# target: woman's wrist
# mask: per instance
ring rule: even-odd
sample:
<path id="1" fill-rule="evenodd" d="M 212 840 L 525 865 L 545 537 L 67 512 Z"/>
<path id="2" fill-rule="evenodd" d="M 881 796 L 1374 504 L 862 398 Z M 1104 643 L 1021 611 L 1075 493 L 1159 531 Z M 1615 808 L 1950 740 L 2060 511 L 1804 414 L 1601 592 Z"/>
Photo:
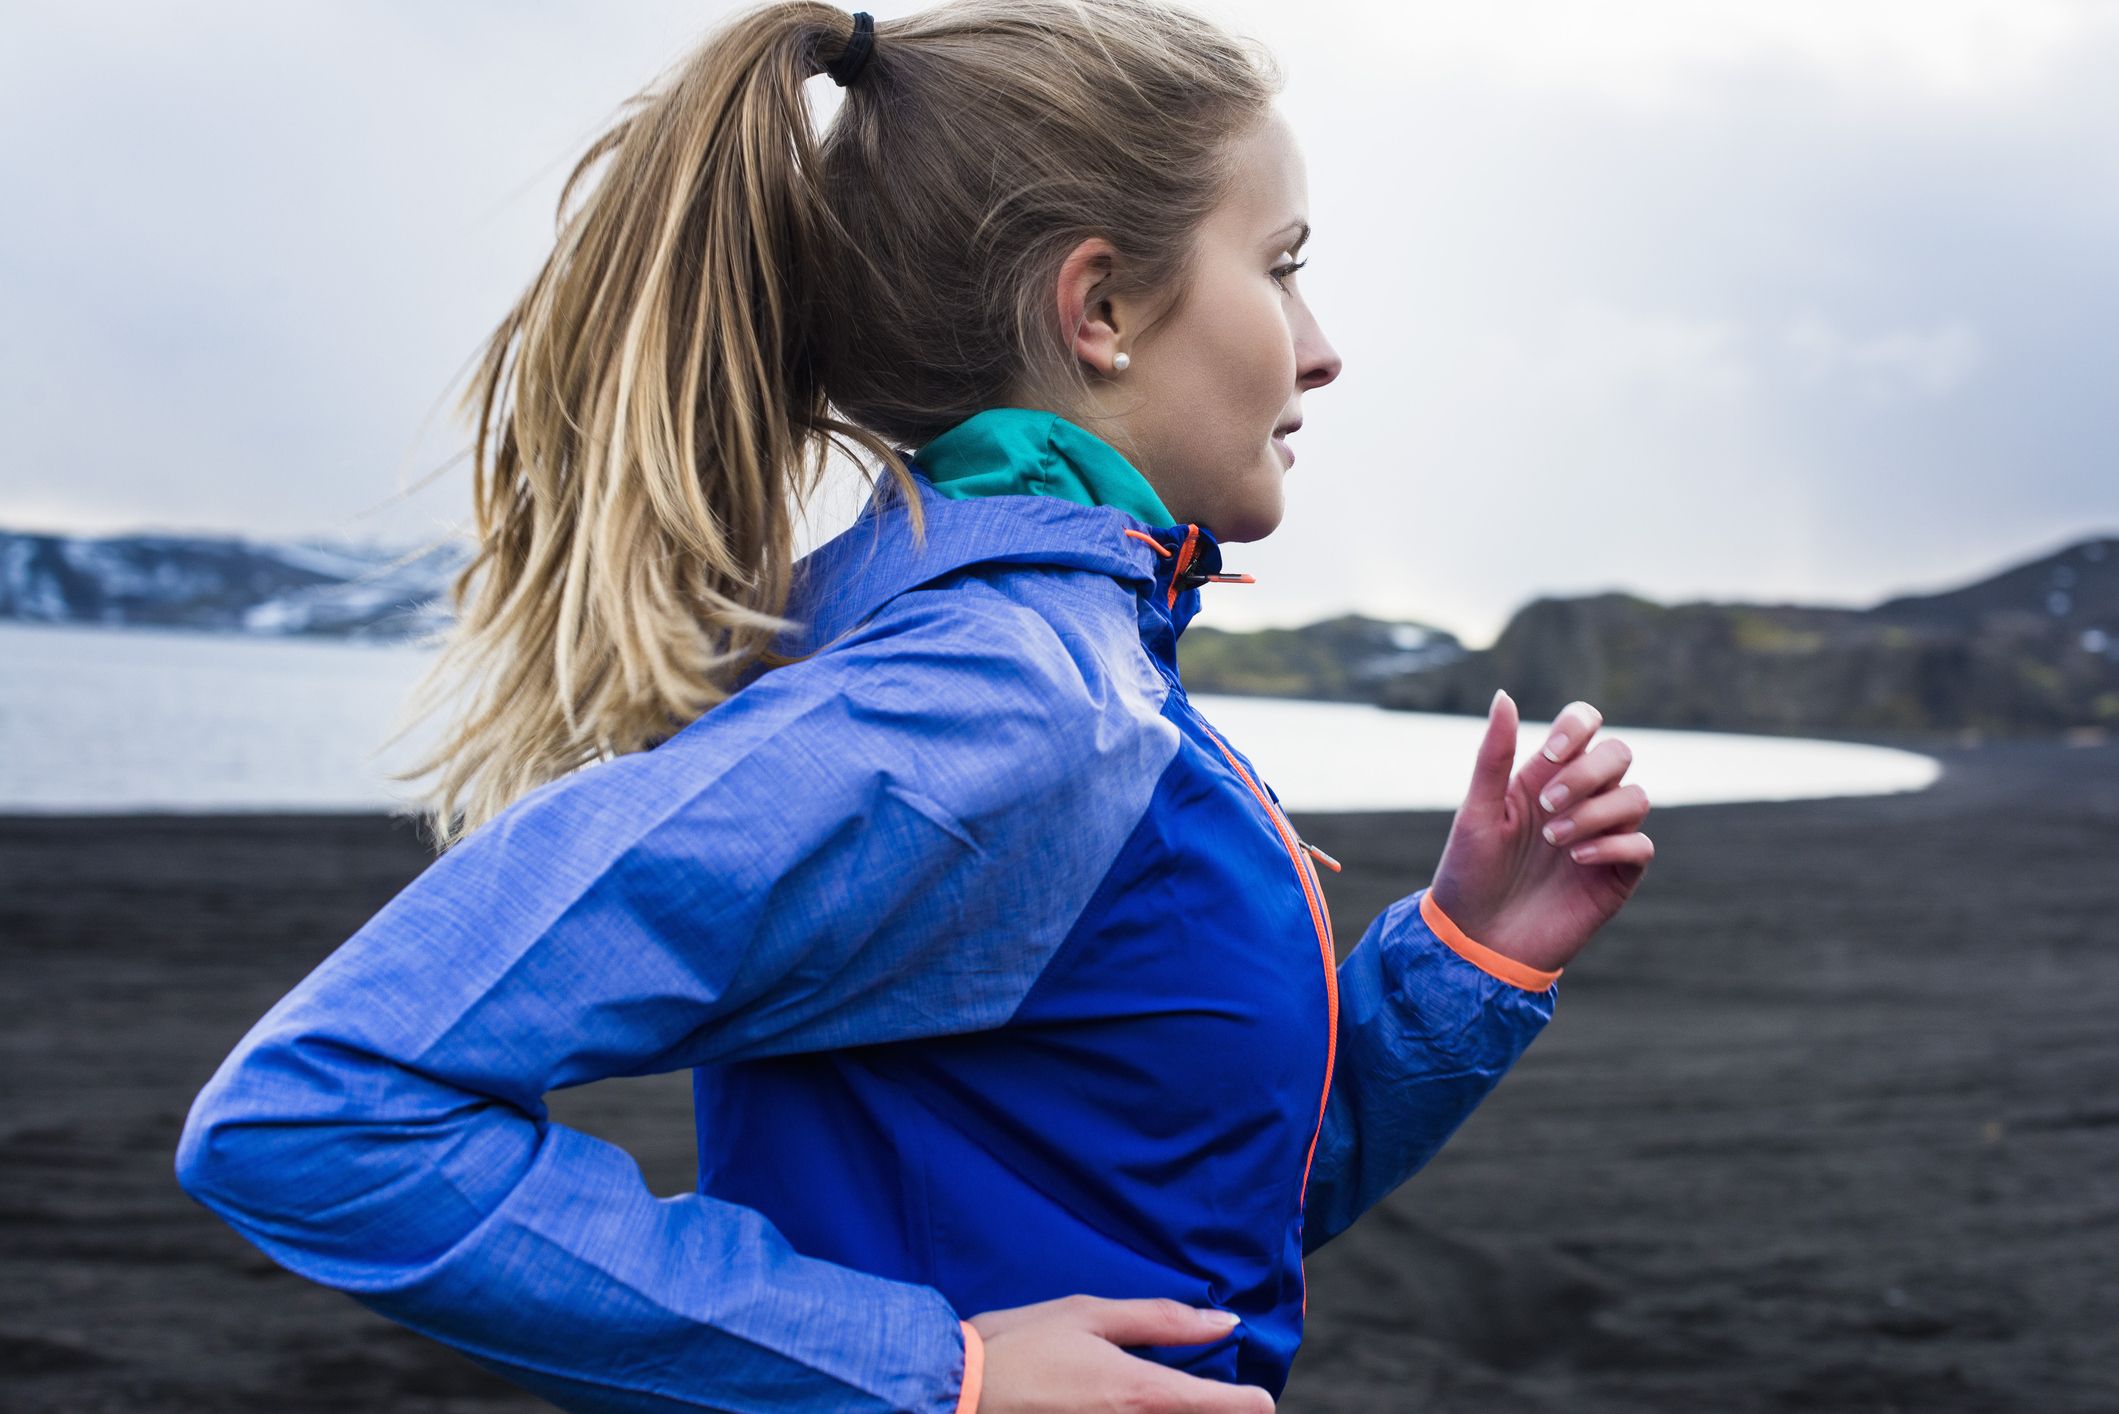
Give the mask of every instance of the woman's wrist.
<path id="1" fill-rule="evenodd" d="M 1563 968 L 1543 969 L 1512 957 L 1475 939 L 1453 920 L 1432 885 L 1421 894 L 1420 909 L 1423 920 L 1434 934 L 1453 951 L 1486 973 L 1523 990 L 1541 992 L 1548 989 L 1557 981 Z"/>

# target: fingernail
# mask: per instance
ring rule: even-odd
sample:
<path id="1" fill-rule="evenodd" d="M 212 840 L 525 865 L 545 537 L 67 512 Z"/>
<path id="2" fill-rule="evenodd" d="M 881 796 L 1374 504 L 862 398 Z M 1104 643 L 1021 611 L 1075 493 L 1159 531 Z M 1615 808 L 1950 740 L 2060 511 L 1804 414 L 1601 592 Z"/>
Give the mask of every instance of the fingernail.
<path id="1" fill-rule="evenodd" d="M 1542 753 L 1548 760 L 1556 762 L 1560 761 L 1560 754 L 1566 749 L 1569 739 L 1565 733 L 1555 733 L 1549 740 Z"/>
<path id="2" fill-rule="evenodd" d="M 1570 857 L 1577 863 L 1591 862 L 1595 855 L 1595 850 L 1593 845 L 1584 844 L 1570 851 Z"/>
<path id="3" fill-rule="evenodd" d="M 1205 1312 L 1209 1319 L 1215 1323 L 1233 1327 L 1240 1319 L 1235 1313 L 1224 1310 L 1214 1310 Z"/>
<path id="4" fill-rule="evenodd" d="M 1574 821 L 1566 819 L 1552 821 L 1544 828 L 1543 833 L 1548 843 L 1557 845 L 1574 831 Z"/>
<path id="5" fill-rule="evenodd" d="M 1549 811 L 1556 811 L 1563 805 L 1570 795 L 1570 789 L 1563 784 L 1554 782 L 1539 797 L 1540 804 Z"/>

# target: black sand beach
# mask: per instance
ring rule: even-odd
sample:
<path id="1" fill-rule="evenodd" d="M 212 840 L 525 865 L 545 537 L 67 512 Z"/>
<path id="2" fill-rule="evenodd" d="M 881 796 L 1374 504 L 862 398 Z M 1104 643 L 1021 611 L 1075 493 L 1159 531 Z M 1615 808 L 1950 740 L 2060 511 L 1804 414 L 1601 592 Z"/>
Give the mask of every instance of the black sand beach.
<path id="1" fill-rule="evenodd" d="M 1309 1331 L 1281 1408 L 1288 1411 L 2119 1410 L 2119 746 L 2001 745 L 1937 750 L 1947 773 L 1917 796 L 1655 810 L 1648 825 L 1659 853 L 1639 896 L 1568 973 L 1556 1022 L 1436 1162 L 1309 1263 Z M 6 1112 L 0 1139 L 0 1404 L 13 1411 L 497 1411 L 548 1407 L 447 1350 L 281 1270 L 175 1187 L 171 1157 L 189 1100 L 248 1025 L 430 861 L 408 824 L 373 816 L 0 818 L 0 943 L 7 959 Z M 1449 827 L 1446 814 L 1301 818 L 1304 835 L 1347 864 L 1327 885 L 1343 949 L 1382 905 L 1424 882 Z M 681 1074 L 557 1093 L 553 1114 L 630 1148 L 657 1193 L 683 1192 L 693 1180 L 687 1078 Z"/>

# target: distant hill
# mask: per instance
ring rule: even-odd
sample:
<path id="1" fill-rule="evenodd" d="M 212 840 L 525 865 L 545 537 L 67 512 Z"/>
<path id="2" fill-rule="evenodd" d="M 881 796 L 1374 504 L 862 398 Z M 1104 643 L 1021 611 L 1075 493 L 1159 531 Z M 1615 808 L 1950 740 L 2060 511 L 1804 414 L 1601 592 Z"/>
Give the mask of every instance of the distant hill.
<path id="1" fill-rule="evenodd" d="M 452 544 L 420 550 L 324 540 L 278 543 L 231 537 L 152 535 L 87 537 L 0 531 L 0 621 L 171 627 L 277 635 L 310 635 L 364 639 L 401 639 L 427 630 L 444 619 L 441 596 L 470 551 Z"/>
<path id="2" fill-rule="evenodd" d="M 1756 732 L 1852 731 L 1913 732 L 1972 730 L 2000 735 L 2046 735 L 2081 727 L 2119 728 L 2119 537 L 2090 538 L 1955 590 L 1889 599 L 1868 609 L 1699 602 L 1668 606 L 1625 593 L 1535 601 L 1517 612 L 1491 648 L 1387 682 L 1376 700 L 1397 708 L 1483 715 L 1496 687 L 1506 687 L 1527 717 L 1548 717 L 1574 698 L 1592 700 L 1609 718 L 1633 724 Z"/>
<path id="3" fill-rule="evenodd" d="M 1194 624 L 1179 639 L 1185 685 L 1192 691 L 1377 702 L 1388 683 L 1411 674 L 1448 665 L 1466 656 L 1458 638 L 1439 628 L 1411 622 L 1387 622 L 1350 614 L 1299 628 L 1271 629 L 1245 633 L 1229 632 Z"/>

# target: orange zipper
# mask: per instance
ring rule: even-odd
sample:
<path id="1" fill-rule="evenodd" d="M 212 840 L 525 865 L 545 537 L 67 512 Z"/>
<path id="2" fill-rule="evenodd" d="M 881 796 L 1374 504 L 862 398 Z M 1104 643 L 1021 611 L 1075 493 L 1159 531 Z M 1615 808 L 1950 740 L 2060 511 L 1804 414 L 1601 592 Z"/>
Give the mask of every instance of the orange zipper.
<path id="1" fill-rule="evenodd" d="M 1201 726 L 1264 809 L 1280 837 L 1297 874 L 1319 943 L 1328 1003 L 1328 1040 L 1326 1069 L 1317 1122 L 1306 1157 L 1298 1203 L 1306 1203 L 1307 1182 L 1325 1115 L 1336 1054 L 1337 1012 L 1336 960 L 1328 910 L 1324 907 L 1321 882 L 1303 858 L 1302 851 L 1311 848 L 1298 840 L 1293 828 L 1222 740 L 1201 720 Z M 1301 1306 L 1306 1317 L 1306 1271 Z"/>
<path id="2" fill-rule="evenodd" d="M 1303 856 L 1305 852 L 1337 873 L 1342 868 L 1337 860 L 1299 838 L 1288 821 L 1217 734 L 1201 720 L 1199 724 L 1254 796 L 1273 824 L 1294 867 L 1318 938 L 1326 993 L 1328 1016 L 1327 1061 L 1317 1120 L 1306 1156 L 1297 1204 L 1306 1204 L 1307 1185 L 1328 1104 L 1331 1081 L 1335 1065 L 1338 1007 L 1335 948 L 1328 909 L 1324 905 L 1321 880 Z M 1166 605 L 1174 609 L 1182 577 L 1197 555 L 1198 525 L 1188 523 L 1186 536 L 1175 553 Z M 1172 553 L 1151 537 L 1128 529 L 1125 533 L 1146 541 L 1167 559 Z M 1252 575 L 1207 575 L 1207 579 L 1253 584 Z M 1307 1286 L 1305 1269 L 1301 1311 L 1307 1311 Z"/>

